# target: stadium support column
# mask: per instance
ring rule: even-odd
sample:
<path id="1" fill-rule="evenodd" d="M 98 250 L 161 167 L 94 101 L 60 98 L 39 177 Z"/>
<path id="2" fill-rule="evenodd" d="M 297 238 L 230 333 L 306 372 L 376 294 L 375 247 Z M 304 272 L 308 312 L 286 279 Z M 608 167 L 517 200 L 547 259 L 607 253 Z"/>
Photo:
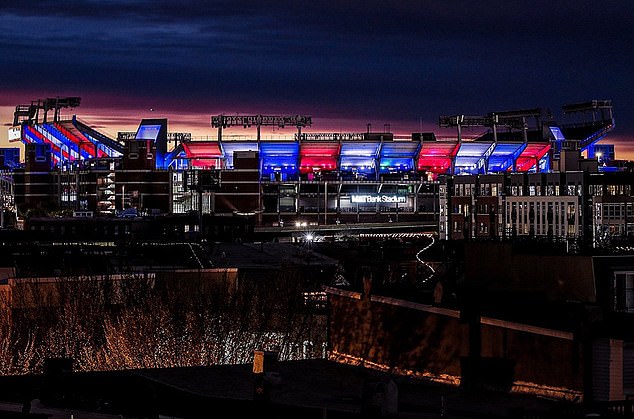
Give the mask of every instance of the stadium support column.
<path id="1" fill-rule="evenodd" d="M 417 215 L 419 214 L 418 207 L 418 196 L 420 192 L 422 187 L 422 183 L 419 183 L 415 190 L 415 192 L 413 198 L 413 206 L 414 214 Z"/>
<path id="2" fill-rule="evenodd" d="M 397 199 L 395 209 L 396 213 L 395 218 L 396 220 L 394 221 L 398 222 L 399 220 L 399 208 L 398 201 Z"/>
<path id="3" fill-rule="evenodd" d="M 279 182 L 277 184 L 277 208 L 278 222 L 278 226 L 282 227 L 281 220 L 281 186 Z"/>
<path id="4" fill-rule="evenodd" d="M 317 181 L 317 225 L 319 225 L 320 211 L 320 186 L 321 174 L 320 173 L 317 177 L 316 175 Z"/>
<path id="5" fill-rule="evenodd" d="M 80 180 L 80 165 L 81 161 L 79 159 L 78 162 L 77 169 L 75 173 L 76 179 L 75 178 L 76 192 L 76 199 L 75 210 L 79 210 L 81 209 L 80 204 L 81 199 Z"/>
<path id="6" fill-rule="evenodd" d="M 461 125 L 460 120 L 457 124 L 457 136 L 458 142 L 460 145 L 462 141 L 461 132 Z"/>
<path id="7" fill-rule="evenodd" d="M 201 238 L 205 237 L 203 229 L 204 229 L 203 220 L 203 201 L 202 203 L 203 195 L 203 191 L 202 187 L 200 183 L 200 178 L 199 176 L 197 180 L 198 182 L 197 188 L 198 200 L 198 208 L 199 234 Z"/>
<path id="8" fill-rule="evenodd" d="M 324 225 L 327 225 L 327 215 L 328 197 L 328 191 L 327 189 L 328 183 L 326 180 L 324 183 Z"/>

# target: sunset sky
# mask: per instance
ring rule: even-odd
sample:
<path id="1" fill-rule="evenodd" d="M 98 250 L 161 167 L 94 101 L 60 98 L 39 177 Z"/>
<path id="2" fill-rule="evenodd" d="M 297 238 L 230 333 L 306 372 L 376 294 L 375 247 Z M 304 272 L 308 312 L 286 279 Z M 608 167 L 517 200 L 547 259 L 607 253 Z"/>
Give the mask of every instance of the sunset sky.
<path id="1" fill-rule="evenodd" d="M 434 0 L 430 1 L 238 1 L 88 0 L 84 1 L 4 0 L 0 4 L 0 117 L 4 126 L 0 133 L 0 143 L 5 143 L 15 106 L 46 97 L 81 96 L 81 107 L 69 111 L 96 128 L 115 136 L 117 131 L 134 130 L 142 118 L 167 117 L 170 131 L 192 132 L 195 136 L 216 135 L 209 122 L 214 114 L 300 114 L 313 116 L 312 131 L 365 131 L 369 122 L 375 131 L 383 131 L 385 123 L 398 135 L 423 130 L 439 131 L 438 116 L 456 114 L 478 115 L 496 111 L 541 107 L 550 110 L 558 121 L 562 120 L 561 105 L 594 99 L 612 99 L 617 128 L 602 142 L 616 144 L 617 158 L 634 158 L 634 84 L 632 80 L 634 33 L 630 17 L 634 15 L 634 3 L 628 0 L 604 2 L 582 0 L 493 1 Z"/>

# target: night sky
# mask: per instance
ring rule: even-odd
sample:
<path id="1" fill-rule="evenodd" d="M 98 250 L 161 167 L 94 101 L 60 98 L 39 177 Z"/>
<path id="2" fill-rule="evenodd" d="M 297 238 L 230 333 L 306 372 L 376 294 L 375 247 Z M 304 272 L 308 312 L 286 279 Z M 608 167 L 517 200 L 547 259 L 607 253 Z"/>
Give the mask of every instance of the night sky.
<path id="1" fill-rule="evenodd" d="M 94 0 L 90 1 L 2 0 L 0 6 L 0 114 L 3 124 L 0 141 L 5 141 L 15 105 L 46 97 L 80 96 L 83 104 L 70 112 L 108 134 L 135 129 L 142 117 L 168 117 L 170 131 L 184 131 L 199 135 L 214 135 L 209 116 L 222 113 L 301 114 L 313 116 L 311 131 L 364 132 L 370 122 L 374 131 L 383 131 L 387 123 L 396 134 L 409 134 L 422 128 L 439 132 L 438 116 L 456 114 L 478 115 L 496 111 L 540 107 L 550 110 L 561 121 L 561 105 L 594 99 L 612 99 L 617 127 L 603 142 L 617 144 L 617 158 L 634 158 L 634 102 L 634 31 L 631 20 L 634 15 L 634 2 L 628 0 L 603 2 L 582 0 L 560 1 L 376 1 L 161 1 Z"/>

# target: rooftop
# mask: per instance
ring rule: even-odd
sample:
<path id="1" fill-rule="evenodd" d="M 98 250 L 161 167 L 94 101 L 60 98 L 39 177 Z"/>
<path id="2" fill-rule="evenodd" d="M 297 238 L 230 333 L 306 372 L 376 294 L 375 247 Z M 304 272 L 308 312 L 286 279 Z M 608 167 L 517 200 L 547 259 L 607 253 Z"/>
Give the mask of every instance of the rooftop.
<path id="1" fill-rule="evenodd" d="M 69 373 L 58 375 L 0 377 L 0 385 L 9 391 L 4 392 L 0 409 L 7 411 L 20 411 L 25 400 L 31 400 L 31 414 L 49 409 L 49 417 L 68 417 L 68 411 L 98 412 L 104 415 L 143 415 L 154 413 L 164 416 L 185 417 L 209 417 L 214 410 L 228 409 L 238 416 L 267 412 L 273 417 L 324 417 L 339 418 L 366 417 L 373 409 L 384 408 L 392 401 L 393 417 L 404 418 L 424 418 L 439 417 L 443 408 L 448 417 L 457 418 L 506 417 L 518 409 L 545 411 L 554 408 L 562 403 L 535 396 L 492 392 L 467 393 L 456 386 L 431 382 L 426 380 L 323 359 L 277 362 L 272 379 L 268 378 L 264 398 L 255 395 L 257 375 L 253 373 L 251 364 L 180 368 L 132 370 L 116 372 Z M 55 409 L 55 414 L 50 414 L 50 409 Z"/>

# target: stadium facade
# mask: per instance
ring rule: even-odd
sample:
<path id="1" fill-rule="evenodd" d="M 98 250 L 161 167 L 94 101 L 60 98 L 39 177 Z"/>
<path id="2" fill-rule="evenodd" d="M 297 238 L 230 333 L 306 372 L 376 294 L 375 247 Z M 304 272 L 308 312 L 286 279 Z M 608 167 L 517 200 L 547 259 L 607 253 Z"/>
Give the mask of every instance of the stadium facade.
<path id="1" fill-rule="evenodd" d="M 338 133 L 334 132 L 303 132 L 313 124 L 310 115 L 219 115 L 211 117 L 211 128 L 217 130 L 216 140 L 196 140 L 188 133 L 169 132 L 167 119 L 142 119 L 136 132 L 119 132 L 117 138 L 109 138 L 75 116 L 66 120 L 60 116 L 62 108 L 79 106 L 80 97 L 44 99 L 16 107 L 9 139 L 24 144 L 26 154 L 21 162 L 18 148 L 1 149 L 3 208 L 13 208 L 19 215 L 33 208 L 74 210 L 97 216 L 136 215 L 126 209 L 136 208 L 139 214 L 209 214 L 215 217 L 248 217 L 260 228 L 279 228 L 334 226 L 370 223 L 390 223 L 407 224 L 437 231 L 441 238 L 454 239 L 517 236 L 536 236 L 591 239 L 594 243 L 634 234 L 632 183 L 623 163 L 615 159 L 613 146 L 599 143 L 615 126 L 610 100 L 597 100 L 562 106 L 565 123 L 557 123 L 548 112 L 540 108 L 488 113 L 476 116 L 456 115 L 439 117 L 439 127 L 455 129 L 455 137 L 439 139 L 433 132 L 412 133 L 409 138 L 398 138 L 387 129 L 383 132 Z M 262 138 L 261 127 L 296 128 L 293 137 Z M 229 127 L 255 128 L 256 134 L 237 138 L 224 133 Z M 477 127 L 483 132 L 475 138 L 463 138 L 463 129 Z"/>

